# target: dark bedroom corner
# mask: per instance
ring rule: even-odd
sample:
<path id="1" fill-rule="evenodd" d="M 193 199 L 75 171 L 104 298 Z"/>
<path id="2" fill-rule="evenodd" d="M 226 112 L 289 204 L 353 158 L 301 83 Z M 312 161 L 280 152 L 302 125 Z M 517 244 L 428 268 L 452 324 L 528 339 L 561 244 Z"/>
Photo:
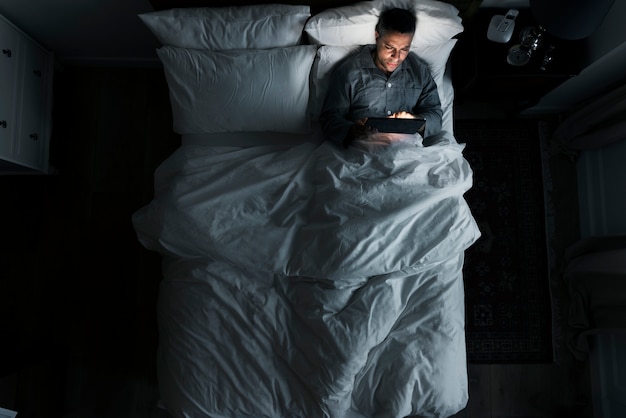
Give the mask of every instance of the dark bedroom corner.
<path id="1" fill-rule="evenodd" d="M 136 18 L 136 14 L 166 7 L 167 1 L 135 0 L 119 11 L 111 4 L 80 10 L 85 20 L 73 22 L 96 51 L 81 51 L 76 38 L 69 42 L 47 20 L 12 1 L 0 5 L 0 13 L 55 53 L 48 173 L 24 171 L 10 163 L 0 162 L 0 189 L 2 193 L 0 259 L 0 331 L 4 339 L 0 353 L 0 418 L 3 408 L 18 412 L 17 418 L 169 418 L 159 406 L 156 351 L 158 346 L 157 299 L 162 273 L 161 257 L 140 245 L 131 220 L 133 213 L 150 202 L 154 194 L 154 171 L 181 143 L 181 136 L 173 132 L 172 110 L 165 74 L 153 51 L 158 44 Z M 603 147 L 575 144 L 561 135 L 566 127 L 573 136 L 579 112 L 623 87 L 624 34 L 606 43 L 601 36 L 615 35 L 616 19 L 607 17 L 597 34 L 582 42 L 554 40 L 557 53 L 547 70 L 540 70 L 539 51 L 528 66 L 514 67 L 505 62 L 510 45 L 489 41 L 484 35 L 492 15 L 507 13 L 509 1 L 449 1 L 460 9 L 466 31 L 459 35 L 447 66 L 454 90 L 454 132 L 474 173 L 474 184 L 465 196 L 483 236 L 465 252 L 464 279 L 469 402 L 454 418 L 611 418 L 619 415 L 598 415 L 598 401 L 607 409 L 611 401 L 599 396 L 606 384 L 595 370 L 623 370 L 624 359 L 619 356 L 611 363 L 570 347 L 572 289 L 563 277 L 572 256 L 587 250 L 571 246 L 590 236 L 625 236 L 626 226 L 617 214 L 626 204 L 620 195 L 626 176 L 619 162 L 624 153 L 624 130 Z M 100 30 L 112 25 L 92 16 L 99 9 L 105 17 L 125 16 L 119 20 L 134 29 L 112 30 L 108 41 L 88 30 L 90 24 Z M 520 11 L 517 29 L 534 23 L 526 1 L 512 2 Z M 624 0 L 615 0 L 613 17 L 624 11 Z M 613 300 L 612 312 L 623 313 L 623 300 Z M 625 342 L 616 335 L 605 353 Z M 41 4 L 43 11 L 60 13 L 64 10 Z M 594 250 L 609 244 L 593 242 Z M 624 250 L 619 239 L 610 243 Z M 201 3 L 185 1 L 183 7 Z"/>
<path id="2" fill-rule="evenodd" d="M 0 399 L 20 412 L 19 416 L 132 416 L 153 406 L 154 356 L 157 339 L 155 309 L 160 263 L 159 257 L 139 246 L 129 216 L 150 199 L 153 170 L 180 142 L 171 129 L 171 113 L 161 69 L 79 68 L 71 67 L 55 72 L 54 129 L 50 160 L 56 171 L 52 176 L 0 176 L 7 205 L 3 206 L 5 236 L 13 238 L 2 242 L 3 329 L 8 340 L 3 357 L 3 383 Z M 148 392 L 148 399 L 141 398 L 141 391 Z"/>

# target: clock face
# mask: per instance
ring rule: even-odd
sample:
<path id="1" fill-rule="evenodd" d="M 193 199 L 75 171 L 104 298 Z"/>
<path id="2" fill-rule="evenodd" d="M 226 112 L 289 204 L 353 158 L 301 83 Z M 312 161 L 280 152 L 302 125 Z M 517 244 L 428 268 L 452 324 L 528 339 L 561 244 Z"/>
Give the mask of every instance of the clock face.
<path id="1" fill-rule="evenodd" d="M 508 52 L 507 57 L 507 63 L 514 66 L 522 66 L 527 64 L 530 60 L 530 56 L 527 50 L 522 49 L 520 45 L 518 44 L 511 47 Z"/>

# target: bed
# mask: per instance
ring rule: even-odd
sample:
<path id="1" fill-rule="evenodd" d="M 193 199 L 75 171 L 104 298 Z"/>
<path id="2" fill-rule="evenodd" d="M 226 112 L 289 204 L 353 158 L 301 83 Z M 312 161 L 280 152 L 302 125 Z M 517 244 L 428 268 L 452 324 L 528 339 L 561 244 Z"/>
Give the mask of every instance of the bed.
<path id="1" fill-rule="evenodd" d="M 356 2 L 313 12 L 310 6 L 281 4 L 162 9 L 139 16 L 163 45 L 157 51 L 167 79 L 175 131 L 182 137 L 181 146 L 159 166 L 154 175 L 154 199 L 133 214 L 133 225 L 143 246 L 164 256 L 158 303 L 159 344 L 157 362 L 160 404 L 172 417 L 447 417 L 463 409 L 468 399 L 464 322 L 463 252 L 481 235 L 463 195 L 472 185 L 472 171 L 453 132 L 452 105 L 454 94 L 445 66 L 463 25 L 454 5 L 430 0 Z M 362 44 L 373 43 L 374 26 L 382 6 L 413 6 L 419 22 L 412 48 L 427 64 L 438 86 L 444 114 L 442 131 L 426 139 L 418 135 L 380 134 L 345 150 L 324 140 L 318 121 L 333 66 Z"/>

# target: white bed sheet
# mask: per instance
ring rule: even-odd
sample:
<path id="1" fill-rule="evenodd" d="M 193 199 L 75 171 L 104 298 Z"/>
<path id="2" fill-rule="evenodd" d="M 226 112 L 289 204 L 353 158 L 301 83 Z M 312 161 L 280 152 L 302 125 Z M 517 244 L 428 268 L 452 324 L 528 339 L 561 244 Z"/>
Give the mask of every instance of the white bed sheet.
<path id="1" fill-rule="evenodd" d="M 458 144 L 423 147 L 416 145 L 413 137 L 369 153 L 353 147 L 343 151 L 327 141 L 317 145 L 307 143 L 292 147 L 263 146 L 242 148 L 236 147 L 182 146 L 163 163 L 155 174 L 155 197 L 151 203 L 134 215 L 135 226 L 141 242 L 149 249 L 181 257 L 209 257 L 249 269 L 260 269 L 278 274 L 297 275 L 320 278 L 366 277 L 411 268 L 427 268 L 454 253 L 464 250 L 477 238 L 478 230 L 463 195 L 472 185 L 472 171 L 462 154 L 463 146 Z"/>
<path id="2" fill-rule="evenodd" d="M 329 283 L 241 270 L 227 263 L 198 258 L 169 260 L 166 265 L 158 303 L 160 341 L 158 361 L 158 375 L 163 403 L 174 417 L 295 417 L 306 418 L 329 417 L 446 417 L 461 410 L 468 400 L 464 323 L 464 302 L 461 272 L 463 256 L 459 253 L 435 269 L 411 274 L 395 273 L 375 277 L 357 284 L 336 287 Z"/>
<path id="3" fill-rule="evenodd" d="M 133 222 L 143 245 L 168 257 L 159 302 L 159 381 L 164 404 L 175 417 L 399 417 L 408 416 L 445 417 L 462 409 L 467 401 L 467 384 L 462 273 L 463 253 L 480 235 L 463 195 L 472 185 L 472 171 L 462 154 L 463 146 L 454 142 L 425 148 L 416 134 L 377 148 L 341 150 L 329 143 L 307 142 L 293 146 L 222 147 L 185 144 L 161 165 L 155 175 L 155 199 L 135 214 Z"/>

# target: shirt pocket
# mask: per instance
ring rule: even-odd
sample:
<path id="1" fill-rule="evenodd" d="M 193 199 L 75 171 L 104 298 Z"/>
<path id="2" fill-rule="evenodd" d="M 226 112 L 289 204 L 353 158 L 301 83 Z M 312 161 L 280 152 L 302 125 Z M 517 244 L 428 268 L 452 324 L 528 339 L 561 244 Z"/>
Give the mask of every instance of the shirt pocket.
<path id="1" fill-rule="evenodd" d="M 358 84 L 355 88 L 353 100 L 351 106 L 352 114 L 358 114 L 360 118 L 365 117 L 384 116 L 386 107 L 387 109 L 387 92 L 385 88 L 385 84 L 379 80 L 371 79 L 370 79 Z"/>
<path id="2" fill-rule="evenodd" d="M 389 107 L 395 112 L 401 111 L 412 112 L 416 106 L 423 89 L 419 86 L 412 82 L 409 82 L 408 85 L 404 86 L 400 83 L 398 83 L 390 89 Z"/>

